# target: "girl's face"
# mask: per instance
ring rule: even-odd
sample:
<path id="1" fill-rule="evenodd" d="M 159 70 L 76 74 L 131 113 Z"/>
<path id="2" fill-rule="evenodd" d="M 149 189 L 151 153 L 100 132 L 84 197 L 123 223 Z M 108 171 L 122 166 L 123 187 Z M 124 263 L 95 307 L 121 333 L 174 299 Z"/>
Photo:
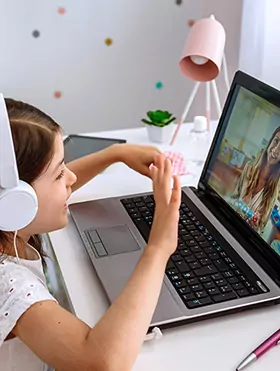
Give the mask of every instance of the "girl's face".
<path id="1" fill-rule="evenodd" d="M 67 207 L 66 203 L 71 194 L 71 187 L 76 181 L 76 175 L 66 167 L 64 163 L 64 151 L 63 140 L 61 134 L 57 134 L 54 146 L 54 155 L 47 169 L 32 185 L 38 197 L 38 211 L 34 220 L 26 227 L 22 230 L 22 234 L 29 236 L 35 234 L 40 234 L 49 232 L 63 228 L 67 225 Z"/>
<path id="2" fill-rule="evenodd" d="M 270 165 L 274 165 L 280 162 L 280 132 L 279 132 L 277 133 L 276 133 L 272 141 L 267 150 L 267 160 Z"/>

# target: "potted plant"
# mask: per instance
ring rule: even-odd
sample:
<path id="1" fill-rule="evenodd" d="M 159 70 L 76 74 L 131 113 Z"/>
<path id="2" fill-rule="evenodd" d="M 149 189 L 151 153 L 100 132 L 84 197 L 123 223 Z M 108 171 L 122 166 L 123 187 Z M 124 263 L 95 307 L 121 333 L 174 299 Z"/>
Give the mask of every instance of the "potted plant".
<path id="1" fill-rule="evenodd" d="M 146 126 L 148 133 L 149 139 L 154 142 L 158 142 L 161 143 L 165 142 L 170 139 L 173 129 L 173 125 L 170 124 L 177 118 L 172 116 L 173 114 L 167 111 L 156 110 L 154 111 L 148 111 L 147 113 L 148 119 L 143 118 L 142 121 Z"/>

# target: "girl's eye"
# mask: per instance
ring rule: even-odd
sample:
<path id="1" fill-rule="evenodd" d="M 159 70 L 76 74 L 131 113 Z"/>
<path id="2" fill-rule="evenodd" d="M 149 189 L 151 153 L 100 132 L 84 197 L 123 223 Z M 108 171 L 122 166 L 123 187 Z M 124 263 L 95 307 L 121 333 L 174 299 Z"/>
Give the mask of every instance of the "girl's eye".
<path id="1" fill-rule="evenodd" d="M 62 178 L 64 176 L 65 170 L 63 169 L 56 179 L 58 180 Z"/>

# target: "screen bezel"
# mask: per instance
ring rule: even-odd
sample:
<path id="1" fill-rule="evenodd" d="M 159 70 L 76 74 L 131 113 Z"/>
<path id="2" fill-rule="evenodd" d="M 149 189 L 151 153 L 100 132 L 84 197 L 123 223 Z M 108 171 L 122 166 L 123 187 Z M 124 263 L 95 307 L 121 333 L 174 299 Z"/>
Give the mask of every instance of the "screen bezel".
<path id="1" fill-rule="evenodd" d="M 231 113 L 240 87 L 244 88 L 264 99 L 276 106 L 280 108 L 280 92 L 274 88 L 241 71 L 237 71 L 235 75 L 229 92 L 219 121 L 216 132 L 214 137 L 198 183 L 198 190 L 201 190 L 210 200 L 219 209 L 227 216 L 229 223 L 235 226 L 234 230 L 236 230 L 235 235 L 241 234 L 243 238 L 245 233 L 249 244 L 254 244 L 254 246 L 261 255 L 274 267 L 280 270 L 280 257 L 260 235 L 249 226 L 208 183 L 210 175 L 210 170 L 213 165 L 215 160 L 215 156 L 219 149 L 224 134 L 227 128 L 228 120 Z M 252 250 L 250 248 L 250 254 L 252 254 Z"/>

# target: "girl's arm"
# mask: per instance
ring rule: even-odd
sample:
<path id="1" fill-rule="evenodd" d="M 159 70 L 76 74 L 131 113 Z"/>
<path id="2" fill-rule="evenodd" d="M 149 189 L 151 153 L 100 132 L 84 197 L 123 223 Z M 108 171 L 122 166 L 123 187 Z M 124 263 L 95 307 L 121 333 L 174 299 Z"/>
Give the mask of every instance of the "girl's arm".
<path id="1" fill-rule="evenodd" d="M 171 162 L 159 155 L 155 161 L 156 166 L 152 166 L 152 174 L 156 207 L 154 220 L 148 243 L 129 281 L 123 291 L 93 329 L 53 302 L 49 301 L 40 302 L 32 306 L 22 315 L 13 331 L 38 357 L 59 371 L 120 371 L 130 371 L 141 346 L 148 328 L 160 294 L 166 263 L 177 246 L 179 210 L 181 195 L 181 190 L 178 178 L 174 177 L 174 185 L 172 193 L 170 188 L 171 174 Z"/>
<path id="2" fill-rule="evenodd" d="M 149 166 L 153 161 L 155 156 L 161 152 L 158 149 L 152 146 L 144 146 L 125 143 L 126 144 L 115 144 L 107 148 L 68 163 L 67 166 L 77 177 L 77 182 L 72 187 L 73 191 L 77 190 L 101 172 L 114 163 L 119 162 L 123 162 L 132 169 L 146 176 L 150 176 Z"/>

